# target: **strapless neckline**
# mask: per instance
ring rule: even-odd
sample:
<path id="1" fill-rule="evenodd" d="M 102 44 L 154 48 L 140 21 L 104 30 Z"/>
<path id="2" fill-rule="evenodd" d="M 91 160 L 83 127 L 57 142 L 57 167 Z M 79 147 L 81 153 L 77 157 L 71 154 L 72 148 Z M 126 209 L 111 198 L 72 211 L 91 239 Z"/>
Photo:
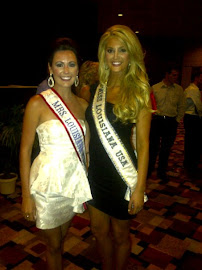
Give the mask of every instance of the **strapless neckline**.
<path id="1" fill-rule="evenodd" d="M 56 119 L 49 119 L 51 120 L 47 120 L 42 123 L 38 125 L 37 129 L 42 126 L 48 123 L 49 122 L 53 122 L 57 121 L 55 122 L 59 121 L 60 123 L 60 120 Z M 85 121 L 82 119 L 78 119 L 78 120 L 81 124 L 85 124 Z"/>

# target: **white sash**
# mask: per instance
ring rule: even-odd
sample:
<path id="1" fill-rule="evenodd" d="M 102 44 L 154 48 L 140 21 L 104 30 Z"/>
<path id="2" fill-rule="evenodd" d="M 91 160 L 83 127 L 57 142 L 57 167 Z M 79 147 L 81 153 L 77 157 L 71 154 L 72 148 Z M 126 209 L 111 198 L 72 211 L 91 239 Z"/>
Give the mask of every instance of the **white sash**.
<path id="1" fill-rule="evenodd" d="M 92 108 L 92 112 L 95 123 L 99 137 L 107 153 L 114 165 L 116 169 L 127 186 L 127 190 L 125 195 L 125 199 L 129 201 L 131 194 L 135 189 L 137 182 L 137 171 L 130 157 L 121 140 L 107 118 L 105 110 L 106 98 L 106 84 L 103 88 L 99 85 L 96 90 L 93 102 Z"/>
<path id="2" fill-rule="evenodd" d="M 84 133 L 83 128 L 64 102 L 58 93 L 53 89 L 49 89 L 47 90 L 40 93 L 40 94 L 46 103 L 52 111 L 57 117 L 63 125 L 71 141 L 79 159 L 81 162 L 86 173 L 86 157 L 85 152 Z"/>

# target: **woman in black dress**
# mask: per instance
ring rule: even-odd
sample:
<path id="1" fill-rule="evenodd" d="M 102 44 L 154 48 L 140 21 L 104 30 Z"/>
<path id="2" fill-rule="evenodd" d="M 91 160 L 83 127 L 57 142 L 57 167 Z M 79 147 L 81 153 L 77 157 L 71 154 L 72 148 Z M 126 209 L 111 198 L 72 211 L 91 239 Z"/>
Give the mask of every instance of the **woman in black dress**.
<path id="1" fill-rule="evenodd" d="M 90 145 L 90 164 L 88 174 L 93 200 L 89 201 L 88 205 L 91 221 L 91 229 L 96 238 L 103 265 L 103 269 L 125 269 L 127 260 L 130 253 L 130 219 L 143 208 L 145 197 L 145 189 L 148 165 L 149 135 L 151 117 L 150 100 L 150 93 L 148 79 L 145 69 L 143 52 L 138 39 L 131 29 L 126 26 L 120 25 L 115 25 L 108 29 L 102 36 L 99 45 L 98 53 L 99 63 L 99 86 L 91 89 L 91 99 L 90 104 L 86 112 L 86 117 L 90 127 L 91 136 Z M 134 145 L 136 145 L 136 151 L 134 151 Z"/>

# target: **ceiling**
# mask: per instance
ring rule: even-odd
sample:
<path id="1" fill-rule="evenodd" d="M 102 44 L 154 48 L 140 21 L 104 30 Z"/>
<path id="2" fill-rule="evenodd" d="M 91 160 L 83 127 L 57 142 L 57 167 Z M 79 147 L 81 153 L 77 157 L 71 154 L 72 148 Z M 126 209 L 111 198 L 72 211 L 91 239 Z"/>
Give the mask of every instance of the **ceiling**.
<path id="1" fill-rule="evenodd" d="M 77 40 L 82 49 L 82 55 L 84 59 L 90 59 L 97 60 L 97 49 L 100 36 L 109 27 L 115 24 L 124 24 L 139 32 L 138 36 L 146 52 L 146 60 L 149 64 L 152 63 L 151 68 L 155 69 L 154 65 L 165 59 L 176 59 L 180 63 L 183 56 L 183 49 L 198 44 L 201 48 L 202 40 L 202 0 L 94 0 L 68 0 L 62 5 L 55 5 L 53 10 L 52 5 L 39 6 L 34 2 L 30 2 L 26 5 L 17 2 L 13 2 L 11 10 L 8 0 L 2 11 L 2 16 L 0 16 L 0 24 L 3 25 L 1 32 L 1 49 L 2 53 L 1 58 L 3 64 L 0 66 L 1 72 L 0 84 L 4 85 L 9 84 L 19 84 L 36 85 L 46 74 L 47 66 L 46 59 L 47 49 L 51 40 L 60 36 L 67 36 Z M 11 76 L 9 70 L 14 62 L 17 67 Z M 123 13 L 123 17 L 118 17 L 118 13 Z M 26 64 L 30 68 L 25 68 Z"/>
<path id="2" fill-rule="evenodd" d="M 98 6 L 98 28 L 99 32 L 104 32 L 106 28 L 114 24 L 124 24 L 129 26 L 135 31 L 139 31 L 141 35 L 149 37 L 176 37 L 202 39 L 202 0 L 127 0 L 91 0 L 92 2 L 96 2 Z M 123 17 L 118 17 L 118 13 L 122 13 Z"/>

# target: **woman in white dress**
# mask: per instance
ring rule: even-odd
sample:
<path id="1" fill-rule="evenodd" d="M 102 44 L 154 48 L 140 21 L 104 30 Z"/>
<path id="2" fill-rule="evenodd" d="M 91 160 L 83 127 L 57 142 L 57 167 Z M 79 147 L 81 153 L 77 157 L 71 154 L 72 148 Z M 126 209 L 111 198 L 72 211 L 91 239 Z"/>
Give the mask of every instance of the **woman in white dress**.
<path id="1" fill-rule="evenodd" d="M 36 226 L 43 230 L 47 247 L 46 258 L 48 269 L 62 269 L 62 243 L 72 219 L 75 214 L 84 212 L 84 203 L 92 198 L 86 174 L 86 168 L 88 161 L 89 130 L 85 117 L 85 112 L 88 105 L 86 101 L 76 96 L 72 91 L 72 84 L 78 85 L 78 80 L 79 64 L 77 51 L 72 40 L 65 38 L 55 40 L 48 62 L 50 76 L 48 80 L 50 88 L 39 95 L 33 96 L 29 101 L 26 107 L 24 118 L 20 152 L 20 173 L 22 185 L 22 212 L 25 218 L 30 221 L 36 221 Z M 40 150 L 39 154 L 31 166 L 31 155 L 36 131 L 39 138 Z"/>

